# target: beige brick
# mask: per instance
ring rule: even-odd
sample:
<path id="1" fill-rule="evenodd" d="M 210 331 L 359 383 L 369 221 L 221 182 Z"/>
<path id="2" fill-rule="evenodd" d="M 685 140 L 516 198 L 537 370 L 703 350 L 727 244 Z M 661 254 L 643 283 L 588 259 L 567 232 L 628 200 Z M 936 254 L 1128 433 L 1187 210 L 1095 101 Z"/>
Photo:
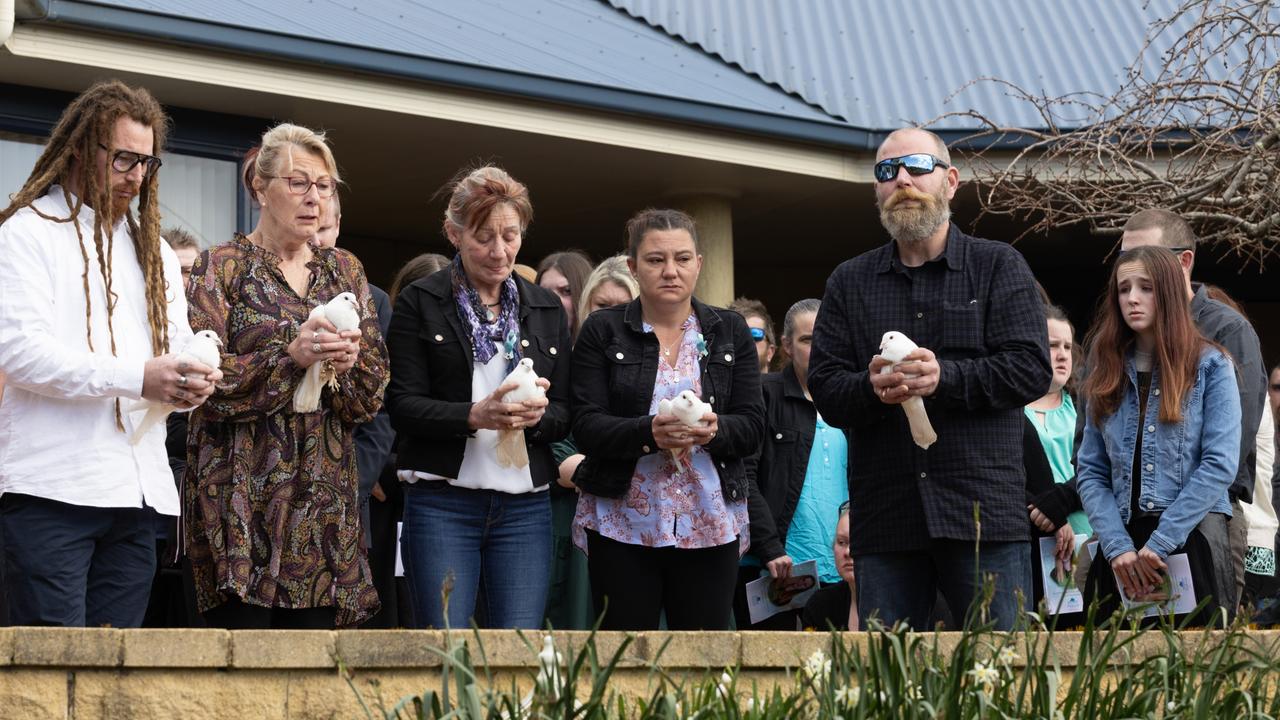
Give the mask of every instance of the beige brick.
<path id="1" fill-rule="evenodd" d="M 438 667 L 442 662 L 440 652 L 444 644 L 444 633 L 439 631 L 417 630 L 352 630 L 336 632 L 336 654 L 348 668 Z"/>
<path id="2" fill-rule="evenodd" d="M 121 630 L 106 628 L 19 627 L 14 629 L 13 664 L 23 666 L 106 667 L 117 667 L 121 661 Z"/>
<path id="3" fill-rule="evenodd" d="M 126 667 L 187 668 L 202 667 L 226 668 L 230 659 L 229 646 L 230 634 L 228 630 L 214 629 L 138 629 L 123 633 L 123 649 L 122 664 Z"/>
<path id="4" fill-rule="evenodd" d="M 13 660 L 16 629 L 11 627 L 0 627 L 0 667 L 11 665 Z"/>
<path id="5" fill-rule="evenodd" d="M 232 671 L 209 669 L 138 669 L 111 671 L 84 671 L 77 673 L 74 716 L 76 720 L 168 720 L 174 718 L 198 718 L 202 720 L 284 720 L 306 716 L 288 713 L 289 688 L 299 675 L 310 673 L 322 674 L 336 687 L 341 682 L 332 671 Z M 346 717 L 363 717 L 349 712 Z"/>
<path id="6" fill-rule="evenodd" d="M 24 720 L 62 720 L 70 716 L 67 706 L 68 671 L 63 668 L 5 668 L 0 674 L 0 718 L 20 718 Z"/>
<path id="7" fill-rule="evenodd" d="M 238 630 L 230 632 L 231 667 L 242 668 L 335 668 L 335 632 L 318 630 Z"/>

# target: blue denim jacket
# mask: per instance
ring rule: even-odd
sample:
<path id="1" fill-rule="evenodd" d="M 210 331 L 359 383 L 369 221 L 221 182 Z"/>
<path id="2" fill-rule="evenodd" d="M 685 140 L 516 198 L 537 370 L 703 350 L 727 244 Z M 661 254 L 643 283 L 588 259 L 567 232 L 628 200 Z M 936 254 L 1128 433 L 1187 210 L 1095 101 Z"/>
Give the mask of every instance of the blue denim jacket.
<path id="1" fill-rule="evenodd" d="M 1126 363 L 1128 385 L 1120 407 L 1099 426 L 1089 417 L 1077 462 L 1078 493 L 1107 560 L 1136 549 L 1126 529 L 1131 509 L 1133 456 L 1137 432 L 1143 432 L 1139 505 L 1145 512 L 1160 512 L 1160 521 L 1146 545 L 1163 559 L 1183 544 L 1191 531 L 1209 512 L 1232 513 L 1226 492 L 1237 472 L 1241 426 L 1241 411 L 1235 374 L 1231 360 L 1218 350 L 1206 349 L 1201 356 L 1195 382 L 1183 402 L 1181 423 L 1164 423 L 1159 420 L 1160 369 L 1154 368 L 1146 414 L 1139 426 L 1136 371 L 1131 354 Z"/>

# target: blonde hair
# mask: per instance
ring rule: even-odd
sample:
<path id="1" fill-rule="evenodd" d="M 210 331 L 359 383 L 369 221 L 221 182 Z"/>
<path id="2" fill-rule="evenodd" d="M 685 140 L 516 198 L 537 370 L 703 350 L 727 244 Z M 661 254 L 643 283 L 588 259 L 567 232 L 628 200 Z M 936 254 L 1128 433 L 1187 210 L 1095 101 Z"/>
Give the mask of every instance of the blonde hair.
<path id="1" fill-rule="evenodd" d="M 633 299 L 639 295 L 639 284 L 631 273 L 627 263 L 627 255 L 616 255 L 604 260 L 594 268 L 587 278 L 578 299 L 577 314 L 578 330 L 590 312 L 590 298 L 599 287 L 607 282 L 612 282 L 626 289 Z"/>
<path id="2" fill-rule="evenodd" d="M 260 179 L 278 175 L 285 158 L 292 164 L 294 147 L 320 157 L 328 173 L 336 183 L 342 182 L 332 152 L 327 143 L 326 135 L 303 126 L 282 122 L 263 133 L 260 144 L 245 155 L 243 182 L 255 200 L 265 182 L 259 183 Z"/>

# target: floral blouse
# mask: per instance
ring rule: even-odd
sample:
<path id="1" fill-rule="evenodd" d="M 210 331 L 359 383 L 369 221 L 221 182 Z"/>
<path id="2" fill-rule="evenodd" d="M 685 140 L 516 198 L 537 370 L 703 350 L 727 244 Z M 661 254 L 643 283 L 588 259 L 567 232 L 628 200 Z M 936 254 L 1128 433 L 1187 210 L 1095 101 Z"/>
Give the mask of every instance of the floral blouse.
<path id="1" fill-rule="evenodd" d="M 313 276 L 305 297 L 298 297 L 278 268 L 281 258 L 238 235 L 232 242 L 212 248 L 195 263 L 188 292 L 191 326 L 196 330 L 214 329 L 224 341 L 222 367 L 224 378 L 207 402 L 192 412 L 188 440 L 188 465 L 183 484 L 183 520 L 199 610 L 205 611 L 235 597 L 250 605 L 285 608 L 336 607 L 337 626 L 354 626 L 376 612 L 379 604 L 362 542 L 357 494 L 358 476 L 352 435 L 356 426 L 372 419 L 380 408 L 388 376 L 387 355 L 363 269 L 356 257 L 341 249 L 316 249 L 308 266 Z M 287 348 L 311 310 L 344 290 L 355 293 L 362 309 L 362 343 L 356 366 L 338 377 L 337 390 L 324 389 L 320 411 L 302 414 L 293 411 L 293 395 L 305 373 L 288 355 Z"/>
<path id="2" fill-rule="evenodd" d="M 719 476 L 710 454 L 703 446 L 696 445 L 676 459 L 665 449 L 639 458 L 629 491 L 620 498 L 606 498 L 587 493 L 580 494 L 572 531 L 575 545 L 587 553 L 586 530 L 592 530 L 616 541 L 649 547 L 674 547 L 682 549 L 696 549 L 720 546 L 739 539 L 739 553 L 745 553 L 749 545 L 747 504 L 745 500 L 730 504 L 724 502 Z M 698 349 L 700 330 L 696 315 L 691 314 L 682 327 L 683 333 L 674 367 L 661 355 L 649 413 L 656 414 L 660 400 L 673 398 L 686 389 L 701 396 L 701 376 Z M 652 326 L 645 322 L 644 332 L 653 332 Z"/>

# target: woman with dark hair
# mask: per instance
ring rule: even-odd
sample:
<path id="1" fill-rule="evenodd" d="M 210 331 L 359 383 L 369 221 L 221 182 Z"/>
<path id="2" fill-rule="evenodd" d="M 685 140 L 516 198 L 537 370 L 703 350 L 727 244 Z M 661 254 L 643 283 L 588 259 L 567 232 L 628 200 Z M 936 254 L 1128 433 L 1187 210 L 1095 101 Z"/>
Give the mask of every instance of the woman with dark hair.
<path id="1" fill-rule="evenodd" d="M 389 290 L 389 299 L 393 305 L 402 289 L 421 279 L 448 267 L 450 259 L 438 253 L 422 253 L 412 258 L 404 264 L 395 276 Z"/>
<path id="2" fill-rule="evenodd" d="M 457 251 L 449 267 L 399 290 L 388 339 L 395 371 L 387 393 L 388 408 L 398 436 L 397 462 L 405 496 L 402 553 L 416 624 L 421 627 L 468 627 L 476 615 L 495 628 L 536 628 L 542 621 L 550 571 L 551 515 L 547 489 L 557 475 L 549 445 L 569 433 L 569 331 L 563 307 L 554 295 L 512 273 L 533 210 L 526 187 L 500 168 L 488 165 L 462 174 L 453 182 L 442 229 Z M 518 386 L 505 378 L 524 360 L 530 360 L 546 396 L 509 403 L 503 398 Z M 519 431 L 528 457 L 503 463 L 496 450 L 499 439 Z M 482 589 L 486 605 L 477 610 L 477 595 Z"/>
<path id="3" fill-rule="evenodd" d="M 1234 588 L 1226 521 L 1232 510 L 1226 491 L 1236 474 L 1240 444 L 1241 412 L 1233 366 L 1226 354 L 1197 331 L 1186 302 L 1184 274 L 1173 255 L 1161 247 L 1139 247 L 1122 254 L 1115 264 L 1088 341 L 1090 373 L 1084 387 L 1088 416 L 1078 460 L 1078 491 L 1091 524 L 1099 536 L 1098 559 L 1090 568 L 1086 596 L 1103 597 L 1103 617 L 1116 608 L 1116 589 L 1131 601 L 1162 600 L 1169 589 L 1169 557 L 1185 552 L 1197 602 L 1210 599 L 1204 611 L 1190 621 L 1197 624 L 1218 624 L 1234 615 Z"/>
<path id="4" fill-rule="evenodd" d="M 692 218 L 677 210 L 644 210 L 627 224 L 629 264 L 639 284 L 639 297 L 626 305 L 599 310 L 585 320 L 574 352 L 573 434 L 584 457 L 573 478 L 582 492 L 574 521 L 574 542 L 587 553 L 593 598 L 604 629 L 631 630 L 655 629 L 664 610 L 670 630 L 728 629 L 738 561 L 749 544 L 747 502 L 749 482 L 744 461 L 760 445 L 763 429 L 763 405 L 754 343 L 744 319 L 737 313 L 705 305 L 692 295 L 702 264 Z M 688 391 L 710 407 L 691 426 L 670 412 L 661 412 L 663 402 Z"/>
<path id="5" fill-rule="evenodd" d="M 575 336 L 579 325 L 577 310 L 584 286 L 593 269 L 593 264 L 585 254 L 576 250 L 571 250 L 551 253 L 537 267 L 534 283 L 558 296 L 569 319 L 571 335 Z"/>

